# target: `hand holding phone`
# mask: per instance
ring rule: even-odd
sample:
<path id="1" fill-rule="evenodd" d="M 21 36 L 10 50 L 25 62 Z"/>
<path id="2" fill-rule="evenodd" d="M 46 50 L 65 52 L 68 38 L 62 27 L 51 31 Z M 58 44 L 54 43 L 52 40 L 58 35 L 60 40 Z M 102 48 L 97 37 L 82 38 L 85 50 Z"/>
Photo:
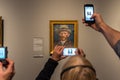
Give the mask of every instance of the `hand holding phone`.
<path id="1" fill-rule="evenodd" d="M 91 18 L 94 12 L 94 8 L 93 4 L 85 4 L 84 7 L 84 15 L 85 23 L 94 23 L 95 21 L 95 19 L 93 18 Z"/>
<path id="2" fill-rule="evenodd" d="M 64 56 L 72 56 L 77 54 L 75 52 L 77 48 L 64 48 L 63 53 Z"/>

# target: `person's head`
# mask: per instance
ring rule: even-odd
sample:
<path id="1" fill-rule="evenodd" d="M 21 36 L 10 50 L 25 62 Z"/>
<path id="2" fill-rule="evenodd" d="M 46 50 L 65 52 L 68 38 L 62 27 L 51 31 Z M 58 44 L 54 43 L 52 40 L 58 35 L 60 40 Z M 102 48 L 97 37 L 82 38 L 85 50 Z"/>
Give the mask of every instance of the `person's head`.
<path id="1" fill-rule="evenodd" d="M 60 38 L 60 40 L 64 41 L 67 40 L 67 39 L 70 35 L 71 31 L 68 26 L 69 25 L 60 25 L 60 27 L 58 31 L 58 34 Z"/>
<path id="2" fill-rule="evenodd" d="M 66 63 L 64 65 L 62 69 L 61 76 L 61 80 L 96 80 L 96 73 L 91 63 L 85 58 L 81 56 L 78 55 L 70 57 Z"/>

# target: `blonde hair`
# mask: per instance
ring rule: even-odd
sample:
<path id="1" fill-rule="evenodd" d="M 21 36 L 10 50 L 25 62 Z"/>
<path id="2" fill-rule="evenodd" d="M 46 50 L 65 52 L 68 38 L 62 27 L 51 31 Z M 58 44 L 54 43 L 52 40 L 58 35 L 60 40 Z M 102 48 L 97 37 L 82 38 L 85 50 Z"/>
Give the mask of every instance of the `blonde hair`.
<path id="1" fill-rule="evenodd" d="M 61 76 L 61 80 L 96 80 L 96 73 L 91 63 L 85 58 L 81 56 L 77 55 L 78 56 L 73 56 L 68 59 L 68 60 L 64 65 L 62 69 Z"/>

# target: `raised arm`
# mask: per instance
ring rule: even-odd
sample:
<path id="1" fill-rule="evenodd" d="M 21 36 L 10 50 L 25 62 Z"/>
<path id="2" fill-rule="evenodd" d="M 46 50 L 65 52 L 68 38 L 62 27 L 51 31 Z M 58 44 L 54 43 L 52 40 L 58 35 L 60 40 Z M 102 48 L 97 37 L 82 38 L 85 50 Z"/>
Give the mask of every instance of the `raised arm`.
<path id="1" fill-rule="evenodd" d="M 93 24 L 89 24 L 85 23 L 84 19 L 82 19 L 82 22 L 87 26 L 89 26 L 97 31 L 101 32 L 104 36 L 113 49 L 114 49 L 119 56 L 120 56 L 120 51 L 117 51 L 120 49 L 116 50 L 115 46 L 116 47 L 116 44 L 117 46 L 119 42 L 118 42 L 120 39 L 120 32 L 112 28 L 104 22 L 100 14 L 96 13 L 94 13 L 92 17 L 95 19 L 95 23 Z M 119 46 L 116 48 L 120 48 L 120 46 Z"/>

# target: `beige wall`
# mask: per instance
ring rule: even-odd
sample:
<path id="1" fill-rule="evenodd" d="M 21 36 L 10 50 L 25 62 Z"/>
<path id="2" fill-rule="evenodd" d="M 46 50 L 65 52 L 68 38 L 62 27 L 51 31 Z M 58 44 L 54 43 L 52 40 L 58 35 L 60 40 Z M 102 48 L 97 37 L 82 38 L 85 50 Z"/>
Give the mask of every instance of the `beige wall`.
<path id="1" fill-rule="evenodd" d="M 0 0 L 0 15 L 4 20 L 4 42 L 5 46 L 8 46 L 9 53 L 9 57 L 15 61 L 16 74 L 13 79 L 14 80 L 34 80 L 37 75 L 42 68 L 49 57 L 49 20 L 78 20 L 79 24 L 79 39 L 78 43 L 79 47 L 84 49 L 84 51 L 86 54 L 88 59 L 92 62 L 96 69 L 98 77 L 101 80 L 120 80 L 120 61 L 118 57 L 116 55 L 103 36 L 103 35 L 98 32 L 95 31 L 90 28 L 86 27 L 82 24 L 81 20 L 83 17 L 83 7 L 84 3 L 93 3 L 95 6 L 95 11 L 101 13 L 104 18 L 104 20 L 114 28 L 120 30 L 120 15 L 119 17 L 120 11 L 119 9 L 120 5 L 119 6 L 120 1 L 118 0 Z M 44 40 L 44 57 L 42 58 L 33 58 L 34 53 L 33 48 L 33 37 L 42 37 Z M 61 63 L 57 68 L 54 73 L 51 80 L 59 80 L 59 74 L 61 70 L 60 68 L 64 62 L 64 61 L 59 62 Z"/>

